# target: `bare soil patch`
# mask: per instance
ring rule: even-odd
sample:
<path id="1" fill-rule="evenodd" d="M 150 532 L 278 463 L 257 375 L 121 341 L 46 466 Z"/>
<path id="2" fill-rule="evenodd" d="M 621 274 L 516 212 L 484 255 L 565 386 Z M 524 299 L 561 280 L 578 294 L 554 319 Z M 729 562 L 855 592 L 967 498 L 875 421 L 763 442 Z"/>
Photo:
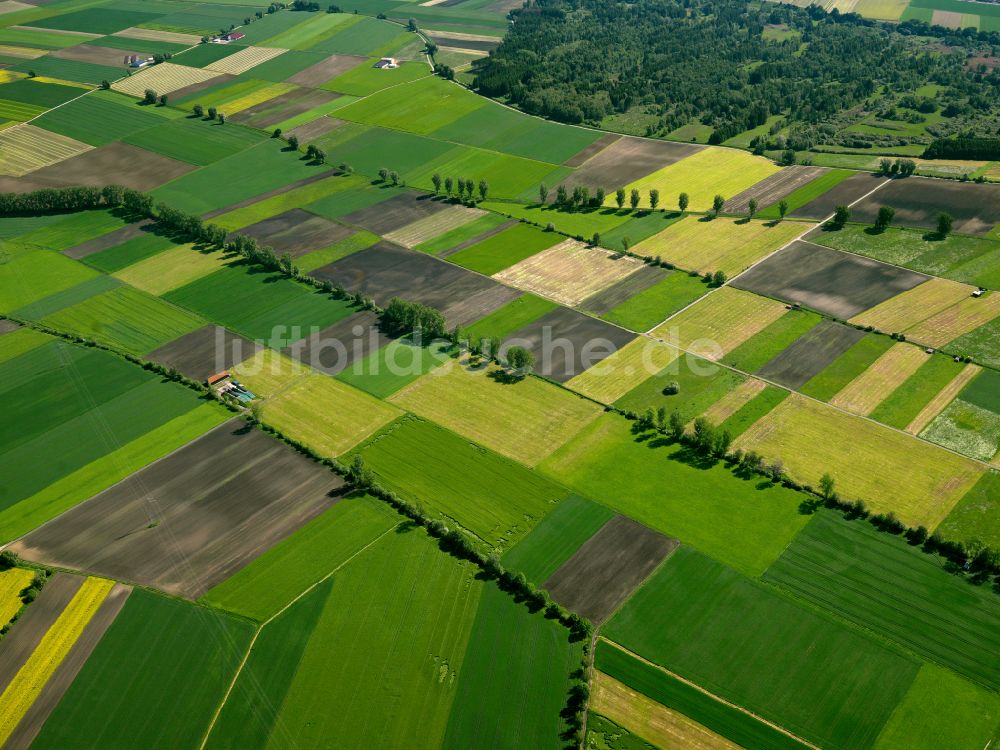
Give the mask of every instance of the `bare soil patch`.
<path id="1" fill-rule="evenodd" d="M 137 190 L 146 191 L 194 170 L 195 166 L 121 142 L 114 142 L 88 151 L 59 163 L 34 171 L 31 176 L 33 181 L 49 187 L 75 186 L 79 185 L 98 186 L 117 184 Z"/>
<path id="2" fill-rule="evenodd" d="M 75 246 L 62 251 L 62 254 L 74 259 L 81 259 L 96 253 L 123 243 L 144 234 L 152 223 L 152 219 L 144 219 L 139 221 Z"/>
<path id="3" fill-rule="evenodd" d="M 475 273 L 419 252 L 409 250 L 386 241 L 381 242 L 313 272 L 313 276 L 339 284 L 352 293 L 359 292 L 372 297 L 379 306 L 385 306 L 393 296 L 433 307 L 443 313 L 449 326 L 469 324 L 519 296 L 518 292 Z"/>
<path id="4" fill-rule="evenodd" d="M 830 170 L 821 167 L 789 166 L 754 185 L 726 201 L 723 207 L 723 211 L 729 213 L 743 213 L 747 211 L 750 199 L 757 199 L 759 208 L 771 205 Z"/>
<path id="5" fill-rule="evenodd" d="M 595 365 L 626 345 L 635 338 L 636 334 L 571 309 L 560 307 L 508 335 L 504 341 L 525 347 L 532 352 L 535 358 L 535 372 L 542 376 L 561 383 L 565 382 Z"/>
<path id="6" fill-rule="evenodd" d="M 230 74 L 219 74 L 216 76 L 206 80 L 194 83 L 176 90 L 170 94 L 170 101 L 179 101 L 209 88 L 222 85 L 236 79 L 237 76 Z"/>
<path id="7" fill-rule="evenodd" d="M 845 352 L 865 335 L 864 331 L 828 320 L 823 320 L 767 363 L 758 371 L 759 375 L 792 389 L 798 389 Z"/>
<path id="8" fill-rule="evenodd" d="M 282 351 L 293 359 L 328 375 L 336 375 L 357 361 L 380 349 L 389 342 L 389 338 L 381 332 L 378 323 L 378 315 L 369 311 L 361 311 L 347 317 L 320 331 L 300 340 Z"/>
<path id="9" fill-rule="evenodd" d="M 941 10 L 934 10 L 932 16 L 932 24 L 951 29 L 957 29 L 961 28 L 963 13 Z"/>
<path id="10" fill-rule="evenodd" d="M 21 325 L 13 321 L 5 319 L 0 319 L 0 335 L 12 332 L 20 328 Z"/>
<path id="11" fill-rule="evenodd" d="M 556 602 L 596 623 L 601 623 L 615 611 L 647 577 L 679 544 L 678 540 L 663 535 L 625 516 L 617 515 L 581 546 L 542 586 Z"/>
<path id="12" fill-rule="evenodd" d="M 365 57 L 350 55 L 332 55 L 327 58 L 306 68 L 287 79 L 288 83 L 309 87 L 319 86 L 366 61 Z"/>
<path id="13" fill-rule="evenodd" d="M 307 143 L 324 135 L 344 125 L 346 121 L 330 117 L 322 116 L 315 120 L 292 129 L 287 134 L 294 135 L 302 142 Z"/>
<path id="14" fill-rule="evenodd" d="M 235 418 L 71 510 L 11 546 L 26 559 L 90 571 L 113 578 L 154 586 L 173 594 L 197 598 L 336 502 L 342 480 L 284 445 Z"/>
<path id="15" fill-rule="evenodd" d="M 46 584 L 35 601 L 30 604 L 2 641 L 0 652 L 0 693 L 5 689 L 37 647 L 44 636 L 83 584 L 84 577 L 63 573 L 56 573 Z"/>
<path id="16" fill-rule="evenodd" d="M 602 315 L 636 295 L 655 285 L 667 276 L 670 272 L 660 267 L 654 266 L 644 266 L 636 272 L 609 287 L 586 299 L 580 304 L 580 308 L 597 315 Z"/>
<path id="17" fill-rule="evenodd" d="M 301 88 L 278 96 L 254 106 L 248 108 L 232 116 L 234 122 L 243 122 L 258 128 L 265 129 L 340 97 L 340 94 L 313 89 Z"/>
<path id="18" fill-rule="evenodd" d="M 405 191 L 393 197 L 376 204 L 353 212 L 340 218 L 343 222 L 358 226 L 379 235 L 385 235 L 423 218 L 448 209 L 452 204 L 446 201 L 433 199 L 426 195 Z"/>
<path id="19" fill-rule="evenodd" d="M 618 134 L 609 133 L 602 136 L 569 159 L 564 162 L 564 166 L 577 168 L 612 144 L 619 140 L 622 136 Z"/>
<path id="20" fill-rule="evenodd" d="M 916 177 L 896 179 L 852 209 L 852 221 L 874 222 L 880 206 L 892 206 L 896 211 L 893 223 L 908 227 L 932 229 L 936 227 L 938 214 L 947 211 L 954 219 L 954 231 L 961 234 L 986 235 L 1000 220 L 1000 185 Z"/>
<path id="21" fill-rule="evenodd" d="M 801 241 L 796 241 L 732 281 L 734 287 L 767 296 L 801 304 L 839 319 L 846 320 L 893 296 L 927 281 L 927 276 L 869 259 Z"/>
<path id="22" fill-rule="evenodd" d="M 186 376 L 197 381 L 204 381 L 212 375 L 228 369 L 253 355 L 257 350 L 257 346 L 249 340 L 220 326 L 209 324 L 170 342 L 148 354 L 145 358 L 176 369 Z"/>
<path id="23" fill-rule="evenodd" d="M 4 746 L 5 750 L 28 750 L 40 730 L 103 636 L 125 604 L 132 587 L 122 584 L 116 584 L 87 624 L 79 637 L 9 737 Z"/>
<path id="24" fill-rule="evenodd" d="M 831 216 L 838 205 L 849 205 L 877 187 L 888 179 L 871 173 L 859 172 L 845 180 L 804 206 L 791 212 L 790 216 L 794 218 L 804 218 L 816 220 L 822 220 Z"/>
<path id="25" fill-rule="evenodd" d="M 574 185 L 584 185 L 592 188 L 603 187 L 610 192 L 678 161 L 702 149 L 701 146 L 623 136 L 616 140 L 580 166 L 568 181 Z"/>
<path id="26" fill-rule="evenodd" d="M 130 54 L 126 50 L 110 48 L 87 44 L 81 44 L 48 53 L 52 57 L 107 66 L 123 66 L 125 58 Z"/>
<path id="27" fill-rule="evenodd" d="M 288 253 L 297 258 L 308 252 L 327 247 L 353 234 L 353 229 L 297 208 L 240 229 L 239 233 L 254 237 L 263 244 L 273 247 L 277 255 Z"/>
<path id="28" fill-rule="evenodd" d="M 490 52 L 498 47 L 501 41 L 499 38 L 485 39 L 472 39 L 458 38 L 454 35 L 443 32 L 432 32 L 427 35 L 433 41 L 440 47 L 486 52 Z M 448 0 L 440 6 L 447 6 Z"/>

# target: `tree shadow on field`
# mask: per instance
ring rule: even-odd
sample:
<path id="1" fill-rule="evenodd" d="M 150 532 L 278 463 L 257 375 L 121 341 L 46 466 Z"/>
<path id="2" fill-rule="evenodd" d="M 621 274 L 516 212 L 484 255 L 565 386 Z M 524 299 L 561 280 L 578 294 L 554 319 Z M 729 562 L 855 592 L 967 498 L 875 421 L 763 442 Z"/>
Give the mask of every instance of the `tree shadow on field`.
<path id="1" fill-rule="evenodd" d="M 721 462 L 718 458 L 698 452 L 686 446 L 682 445 L 678 450 L 668 456 L 668 460 L 679 462 L 697 469 L 705 471 L 715 467 Z"/>

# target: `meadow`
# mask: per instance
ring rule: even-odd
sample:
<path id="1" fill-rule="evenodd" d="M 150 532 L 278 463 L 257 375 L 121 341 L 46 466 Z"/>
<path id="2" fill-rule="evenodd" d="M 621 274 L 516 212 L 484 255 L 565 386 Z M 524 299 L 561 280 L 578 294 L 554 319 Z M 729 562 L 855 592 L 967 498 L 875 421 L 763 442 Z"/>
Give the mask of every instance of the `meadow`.
<path id="1" fill-rule="evenodd" d="M 113 92 L 95 91 L 57 108 L 48 111 L 33 123 L 39 127 L 94 146 L 103 145 L 137 132 L 148 129 L 180 116 L 179 112 L 171 108 L 137 107 L 134 100 Z"/>
<path id="2" fill-rule="evenodd" d="M 604 636 L 666 668 L 810 741 L 832 749 L 870 746 L 915 678 L 919 668 L 917 661 L 861 632 L 744 577 L 694 550 L 681 546 L 603 629 Z"/>
<path id="3" fill-rule="evenodd" d="M 495 274 L 556 244 L 563 238 L 558 234 L 544 232 L 532 226 L 519 223 L 491 237 L 448 256 L 449 261 L 486 275 Z"/>
<path id="4" fill-rule="evenodd" d="M 342 460 L 350 461 L 354 453 L 360 454 L 382 482 L 408 500 L 420 503 L 435 516 L 453 520 L 474 534 L 487 545 L 505 548 L 512 545 L 569 493 L 564 488 L 508 459 L 489 451 L 429 422 L 406 415 L 381 431 Z"/>
<path id="5" fill-rule="evenodd" d="M 723 356 L 721 361 L 734 368 L 748 372 L 755 372 L 779 355 L 799 338 L 806 335 L 824 319 L 810 311 L 791 310 Z"/>
<path id="6" fill-rule="evenodd" d="M 387 398 L 448 360 L 451 347 L 446 343 L 435 343 L 425 346 L 418 346 L 408 339 L 395 339 L 362 359 L 356 360 L 335 377 L 348 384 L 379 398 Z"/>
<path id="7" fill-rule="evenodd" d="M 921 367 L 902 383 L 870 413 L 871 418 L 900 429 L 905 429 L 931 401 L 950 383 L 955 379 L 964 368 L 964 364 L 955 362 L 949 357 L 935 356 L 929 358 Z"/>
<path id="8" fill-rule="evenodd" d="M 838 514 L 820 510 L 764 575 L 764 580 L 877 633 L 928 659 L 951 669 L 994 691 L 1000 683 L 1000 665 L 982 656 L 1000 650 L 1000 604 L 993 593 L 946 572 L 941 557 L 926 554 L 901 539 L 880 532 L 864 521 L 846 521 Z"/>
<path id="9" fill-rule="evenodd" d="M 463 334 L 469 341 L 477 342 L 484 338 L 498 337 L 502 339 L 511 333 L 531 323 L 558 307 L 555 303 L 540 297 L 526 293 L 477 321 L 472 325 L 464 329 Z"/>
<path id="10" fill-rule="evenodd" d="M 683 308 L 695 302 L 708 291 L 708 287 L 701 279 L 679 272 L 673 272 L 662 280 L 601 315 L 603 319 L 637 332 L 644 332 L 649 330 Z"/>
<path id="11" fill-rule="evenodd" d="M 583 430 L 577 437 L 540 464 L 540 470 L 575 490 L 664 533 L 680 539 L 750 575 L 760 575 L 808 520 L 797 512 L 802 497 L 797 492 L 738 478 L 720 463 L 697 461 L 678 445 L 663 445 L 661 440 L 645 435 L 632 435 L 629 421 L 614 415 L 604 415 Z M 755 512 L 744 512 L 749 505 Z"/>
<path id="12" fill-rule="evenodd" d="M 638 387 L 649 378 L 667 368 L 681 353 L 677 349 L 642 337 L 638 337 L 594 366 L 577 375 L 566 383 L 566 387 L 604 404 L 612 404 Z"/>
<path id="13" fill-rule="evenodd" d="M 809 380 L 799 390 L 804 394 L 827 402 L 864 372 L 894 344 L 893 340 L 886 336 L 868 334 Z"/>
<path id="14" fill-rule="evenodd" d="M 207 165 L 237 153 L 265 140 L 266 136 L 259 131 L 233 124 L 222 126 L 215 122 L 207 122 L 199 118 L 186 117 L 172 120 L 126 137 L 123 141 L 169 157 L 199 166 Z"/>

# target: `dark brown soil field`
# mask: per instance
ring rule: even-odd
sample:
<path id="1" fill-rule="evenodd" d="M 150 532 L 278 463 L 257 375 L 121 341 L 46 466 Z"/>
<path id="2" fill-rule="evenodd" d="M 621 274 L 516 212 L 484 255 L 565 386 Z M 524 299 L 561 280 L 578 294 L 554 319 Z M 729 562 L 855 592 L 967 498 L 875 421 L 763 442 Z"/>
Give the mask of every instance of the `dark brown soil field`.
<path id="1" fill-rule="evenodd" d="M 340 94 L 307 88 L 303 88 L 280 95 L 260 104 L 252 106 L 232 116 L 233 121 L 248 124 L 258 128 L 265 129 L 285 120 L 308 111 L 318 106 L 340 97 Z"/>
<path id="2" fill-rule="evenodd" d="M 932 229 L 936 227 L 937 216 L 944 211 L 954 218 L 953 230 L 957 233 L 976 235 L 985 235 L 1000 222 L 1000 185 L 916 177 L 892 180 L 875 194 L 857 204 L 852 210 L 852 221 L 873 223 L 881 206 L 892 206 L 895 210 L 894 224 L 908 227 Z"/>
<path id="3" fill-rule="evenodd" d="M 174 91 L 169 96 L 171 102 L 176 102 L 212 87 L 225 85 L 238 77 L 231 74 L 220 74 L 212 78 L 198 82 Z"/>
<path id="4" fill-rule="evenodd" d="M 150 190 L 197 168 L 196 167 L 125 143 L 115 142 L 85 152 L 66 160 L 31 173 L 31 180 L 51 187 L 74 186 L 78 185 L 97 186 L 116 184 L 142 191 Z"/>
<path id="5" fill-rule="evenodd" d="M 36 648 L 43 637 L 83 584 L 85 577 L 56 572 L 46 584 L 35 601 L 31 603 L 3 639 L 0 649 L 0 694 L 4 690 Z"/>
<path id="6" fill-rule="evenodd" d="M 344 370 L 354 362 L 363 358 L 387 344 L 389 340 L 378 328 L 378 315 L 369 311 L 360 311 L 349 316 L 318 332 L 295 343 L 283 350 L 285 354 L 326 374 L 335 375 Z"/>
<path id="7" fill-rule="evenodd" d="M 576 168 L 580 166 L 587 161 L 623 137 L 619 134 L 609 133 L 602 136 L 569 159 L 564 162 L 565 166 Z"/>
<path id="8" fill-rule="evenodd" d="M 799 209 L 792 211 L 789 215 L 794 218 L 801 218 L 817 220 L 823 220 L 831 216 L 838 205 L 849 205 L 854 202 L 886 181 L 886 178 L 870 173 L 859 172 L 840 183 L 830 190 Z"/>
<path id="9" fill-rule="evenodd" d="M 320 137 L 345 124 L 346 121 L 326 116 L 322 116 L 317 119 L 288 131 L 288 135 L 294 135 L 303 143 L 307 144 L 311 141 Z"/>
<path id="10" fill-rule="evenodd" d="M 447 257 L 496 235 L 519 223 L 515 218 L 494 228 L 480 234 L 453 247 L 440 252 L 436 255 L 442 258 Z"/>
<path id="11" fill-rule="evenodd" d="M 74 46 L 48 53 L 52 57 L 95 64 L 125 68 L 124 59 L 131 53 L 122 49 L 117 49 L 87 44 L 81 44 Z M 131 54 L 138 54 L 136 51 Z"/>
<path id="12" fill-rule="evenodd" d="M 505 338 L 505 342 L 523 346 L 531 351 L 535 358 L 535 373 L 558 382 L 564 382 L 596 364 L 634 339 L 636 334 L 571 309 L 561 307 L 546 314 L 537 320 L 511 333 Z"/>
<path id="13" fill-rule="evenodd" d="M 620 138 L 580 166 L 566 182 L 572 185 L 583 185 L 593 188 L 603 187 L 610 193 L 620 187 L 628 184 L 701 150 L 701 146 L 662 141 L 649 140 L 626 136 Z"/>
<path id="14" fill-rule="evenodd" d="M 792 389 L 800 388 L 847 350 L 865 336 L 864 332 L 849 326 L 823 319 L 818 325 L 795 341 L 761 368 L 756 374 Z"/>
<path id="15" fill-rule="evenodd" d="M 678 540 L 663 535 L 625 516 L 617 515 L 588 540 L 555 572 L 541 585 L 556 602 L 596 623 L 601 623 L 608 618 L 679 544 Z"/>
<path id="16" fill-rule="evenodd" d="M 209 219 L 237 209 L 242 208 L 300 187 L 311 184 L 336 174 L 336 167 L 322 172 L 266 192 L 210 212 L 204 214 L 204 219 Z"/>
<path id="17" fill-rule="evenodd" d="M 145 356 L 148 359 L 176 369 L 186 376 L 197 381 L 205 381 L 209 376 L 228 369 L 253 355 L 258 349 L 253 342 L 220 326 L 209 324 L 170 342 Z"/>
<path id="18" fill-rule="evenodd" d="M 313 65 L 306 68 L 287 79 L 287 82 L 298 85 L 310 87 L 319 86 L 362 63 L 366 62 L 367 58 L 353 55 L 331 55 L 331 56 Z"/>
<path id="19" fill-rule="evenodd" d="M 313 276 L 339 284 L 352 293 L 359 291 L 373 298 L 378 306 L 385 306 L 393 296 L 432 307 L 443 313 L 449 326 L 469 324 L 519 296 L 519 292 L 480 275 L 419 252 L 413 251 L 383 240 L 368 248 L 312 272 Z"/>
<path id="20" fill-rule="evenodd" d="M 446 209 L 452 204 L 442 200 L 434 200 L 426 195 L 407 191 L 372 206 L 355 211 L 341 218 L 343 222 L 355 225 L 380 235 L 385 235 L 418 220 Z"/>
<path id="21" fill-rule="evenodd" d="M 501 40 L 498 38 L 493 41 L 465 39 L 456 37 L 443 32 L 432 32 L 428 34 L 429 38 L 441 47 L 447 47 L 452 48 L 486 52 L 490 52 L 498 47 Z M 447 4 L 446 3 L 437 5 L 437 8 Z"/>
<path id="22" fill-rule="evenodd" d="M 0 319 L 0 336 L 14 331 L 21 327 L 19 323 L 5 319 Z"/>
<path id="23" fill-rule="evenodd" d="M 846 320 L 871 307 L 902 292 L 913 288 L 929 278 L 925 275 L 861 257 L 802 241 L 796 241 L 732 281 L 734 287 L 790 302 L 796 302 L 836 318 Z"/>
<path id="24" fill-rule="evenodd" d="M 646 265 L 620 281 L 586 299 L 580 304 L 580 308 L 597 315 L 602 315 L 636 295 L 656 284 L 672 272 L 659 267 Z"/>
<path id="25" fill-rule="evenodd" d="M 116 584 L 88 623 L 79 637 L 14 730 L 4 745 L 4 750 L 28 750 L 43 725 L 87 660 L 124 605 L 132 589 L 129 585 Z"/>
<path id="26" fill-rule="evenodd" d="M 32 532 L 11 546 L 24 558 L 152 586 L 172 594 L 197 598 L 336 502 L 343 480 L 239 419 L 232 419 Z"/>
<path id="27" fill-rule="evenodd" d="M 144 228 L 152 224 L 152 219 L 143 219 L 120 229 L 62 251 L 63 254 L 71 258 L 80 259 L 120 244 L 144 234 Z"/>
<path id="28" fill-rule="evenodd" d="M 297 208 L 237 230 L 241 233 L 255 238 L 264 245 L 270 245 L 279 256 L 286 252 L 297 258 L 308 252 L 327 247 L 353 234 L 353 230 L 324 218 L 315 215 Z"/>
<path id="29" fill-rule="evenodd" d="M 727 200 L 722 208 L 725 213 L 745 213 L 748 209 L 749 200 L 756 198 L 758 202 L 758 208 L 762 209 L 777 202 L 794 191 L 800 188 L 830 170 L 818 167 L 790 166 L 752 186 L 746 190 Z"/>

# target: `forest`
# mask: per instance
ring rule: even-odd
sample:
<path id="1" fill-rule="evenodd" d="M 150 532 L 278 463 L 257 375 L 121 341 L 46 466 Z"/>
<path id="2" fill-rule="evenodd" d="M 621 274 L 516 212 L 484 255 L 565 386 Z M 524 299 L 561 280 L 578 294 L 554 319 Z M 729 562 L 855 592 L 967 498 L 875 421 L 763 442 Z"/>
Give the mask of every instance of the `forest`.
<path id="1" fill-rule="evenodd" d="M 641 111 L 646 135 L 664 135 L 696 119 L 713 130 L 710 142 L 719 143 L 781 114 L 802 149 L 812 146 L 811 140 L 831 138 L 838 128 L 816 129 L 853 109 L 873 111 L 932 82 L 938 93 L 921 111 L 940 111 L 955 122 L 934 135 L 949 135 L 959 130 L 994 136 L 1000 99 L 1000 69 L 974 69 L 965 62 L 971 54 L 996 55 L 1000 46 L 1000 34 L 968 30 L 957 32 L 915 21 L 892 25 L 867 20 L 855 14 L 828 13 L 816 6 L 804 9 L 786 5 L 752 5 L 739 0 L 640 0 L 630 4 L 590 0 L 536 0 L 511 14 L 512 24 L 501 46 L 475 66 L 475 86 L 480 93 L 508 101 L 526 111 L 564 122 L 599 125 L 610 116 Z"/>

